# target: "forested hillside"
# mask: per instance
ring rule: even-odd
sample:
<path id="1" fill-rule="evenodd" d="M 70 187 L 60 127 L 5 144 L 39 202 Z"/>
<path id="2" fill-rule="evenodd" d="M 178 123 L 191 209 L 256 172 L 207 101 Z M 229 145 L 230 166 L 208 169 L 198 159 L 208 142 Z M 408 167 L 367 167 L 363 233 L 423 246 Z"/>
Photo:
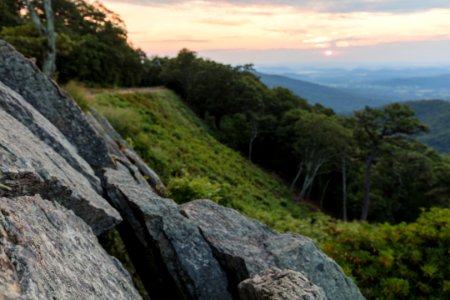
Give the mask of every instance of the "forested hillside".
<path id="1" fill-rule="evenodd" d="M 450 153 L 450 104 L 448 101 L 438 100 L 426 100 L 422 101 L 412 101 L 405 103 L 414 110 L 419 119 L 430 127 L 430 132 L 425 135 L 418 137 L 419 140 L 424 143 L 435 149 L 441 153 Z"/>

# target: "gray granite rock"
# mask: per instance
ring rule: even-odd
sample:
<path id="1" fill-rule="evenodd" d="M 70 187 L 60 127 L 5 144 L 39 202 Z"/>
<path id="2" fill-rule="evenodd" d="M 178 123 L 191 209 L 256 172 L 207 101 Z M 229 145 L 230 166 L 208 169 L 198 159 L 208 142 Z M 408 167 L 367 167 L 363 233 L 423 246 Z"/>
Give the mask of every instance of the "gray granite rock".
<path id="1" fill-rule="evenodd" d="M 107 154 L 105 143 L 95 132 L 89 124 L 81 110 L 71 98 L 65 93 L 51 80 L 44 75 L 33 63 L 18 52 L 10 45 L 4 41 L 0 40 L 0 81 L 22 96 L 29 103 L 60 130 L 66 137 L 77 149 L 80 155 L 95 169 L 105 167 L 112 166 L 112 162 Z"/>
<path id="2" fill-rule="evenodd" d="M 327 299 L 323 290 L 309 281 L 302 273 L 290 270 L 283 270 L 273 267 L 255 275 L 251 278 L 245 280 L 238 285 L 240 300 L 325 300 Z"/>
<path id="3" fill-rule="evenodd" d="M 28 103 L 18 94 L 0 82 L 0 107 L 30 130 L 33 134 L 50 147 L 61 156 L 76 170 L 88 179 L 97 191 L 101 191 L 101 184 L 100 179 L 95 176 L 94 172 L 88 163 L 80 157 L 76 149 L 57 128 L 32 106 Z"/>
<path id="4" fill-rule="evenodd" d="M 242 281 L 272 267 L 277 267 L 281 269 L 288 269 L 303 273 L 310 281 L 324 290 L 328 299 L 337 299 L 341 300 L 354 299 L 364 299 L 356 285 L 345 275 L 340 267 L 330 258 L 320 251 L 311 239 L 299 235 L 289 234 L 277 234 L 266 226 L 245 217 L 234 210 L 223 207 L 209 200 L 197 200 L 180 206 L 181 212 L 199 226 L 201 231 L 213 250 L 214 255 L 219 261 L 223 269 L 227 272 L 231 287 L 236 287 Z"/>
<path id="5" fill-rule="evenodd" d="M 132 166 L 126 166 L 119 162 L 116 170 L 106 168 L 104 176 L 105 187 L 111 200 L 121 213 L 124 219 L 124 226 L 128 227 L 122 235 L 128 245 L 128 249 L 136 267 L 152 299 L 232 299 L 227 290 L 227 280 L 218 263 L 215 259 L 209 246 L 194 223 L 182 216 L 179 212 L 176 204 L 171 200 L 162 198 L 155 194 L 136 168 Z"/>
<path id="6" fill-rule="evenodd" d="M 93 189 L 89 181 L 82 174 L 78 172 L 61 156 L 31 132 L 27 127 L 0 108 L 0 182 L 3 186 L 0 190 L 0 196 L 9 197 L 40 194 L 45 198 L 59 203 L 72 210 L 88 224 L 90 225 L 96 234 L 111 228 L 121 221 L 119 213 L 113 208 Z"/>
<path id="7" fill-rule="evenodd" d="M 129 275 L 117 260 L 107 254 L 99 244 L 91 229 L 79 218 L 59 204 L 42 199 L 38 196 L 11 198 L 0 198 L 0 299 L 31 299 L 35 300 L 62 299 L 78 300 L 142 299 L 134 288 Z"/>
<path id="8" fill-rule="evenodd" d="M 158 194 L 163 195 L 167 190 L 164 184 L 159 177 L 134 151 L 131 147 L 110 124 L 107 120 L 93 109 L 91 109 L 86 115 L 89 122 L 96 131 L 104 140 L 110 155 L 112 155 L 114 160 L 119 160 L 135 166 L 151 186 Z"/>

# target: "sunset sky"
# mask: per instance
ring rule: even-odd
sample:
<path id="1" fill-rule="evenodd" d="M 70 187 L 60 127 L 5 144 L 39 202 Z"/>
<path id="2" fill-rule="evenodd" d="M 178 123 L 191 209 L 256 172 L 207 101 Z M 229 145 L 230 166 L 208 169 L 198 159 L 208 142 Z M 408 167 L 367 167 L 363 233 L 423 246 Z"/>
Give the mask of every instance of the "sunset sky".
<path id="1" fill-rule="evenodd" d="M 352 64 L 398 64 L 433 65 L 450 64 L 450 0 L 320 0 L 310 1 L 276 0 L 250 1 L 228 0 L 219 1 L 149 0 L 103 0 L 107 7 L 121 15 L 126 24 L 132 43 L 152 55 L 174 55 L 179 50 L 184 47 L 194 50 L 207 57 L 228 63 L 253 63 L 270 65 L 298 63 L 314 63 L 327 65 Z"/>

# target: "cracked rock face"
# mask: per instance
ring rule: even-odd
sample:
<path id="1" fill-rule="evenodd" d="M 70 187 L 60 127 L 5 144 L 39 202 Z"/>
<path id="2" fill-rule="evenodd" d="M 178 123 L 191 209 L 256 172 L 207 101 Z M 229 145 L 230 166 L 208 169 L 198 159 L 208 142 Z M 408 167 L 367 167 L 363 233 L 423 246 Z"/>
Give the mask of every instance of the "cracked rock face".
<path id="1" fill-rule="evenodd" d="M 227 290 L 227 280 L 218 263 L 215 259 L 209 246 L 194 223 L 182 216 L 179 212 L 176 204 L 171 200 L 162 198 L 154 193 L 136 168 L 125 167 L 119 162 L 117 170 L 107 169 L 104 175 L 106 188 L 109 196 L 122 215 L 128 228 L 128 235 L 134 235 L 133 245 L 127 248 L 137 252 L 130 256 L 137 258 L 135 264 L 152 299 L 202 299 L 209 300 L 232 299 Z"/>
<path id="2" fill-rule="evenodd" d="M 66 137 L 78 150 L 81 156 L 95 169 L 105 167 L 112 166 L 112 162 L 107 154 L 105 143 L 95 132 L 88 122 L 80 109 L 70 97 L 59 89 L 57 85 L 38 70 L 38 68 L 10 45 L 4 41 L 0 40 L 0 81 L 19 94 L 30 104 L 62 132 Z"/>
<path id="3" fill-rule="evenodd" d="M 18 94 L 0 82 L 0 108 L 12 116 L 30 130 L 33 134 L 50 147 L 67 161 L 73 168 L 79 172 L 90 181 L 92 185 L 97 191 L 101 191 L 101 184 L 99 179 L 95 176 L 94 172 L 88 163 L 83 159 L 79 155 L 76 148 L 71 144 L 61 132 L 40 113 L 28 103 Z"/>
<path id="4" fill-rule="evenodd" d="M 0 299 L 31 299 L 35 300 L 62 299 L 99 300 L 122 299 L 141 299 L 134 287 L 127 273 L 116 259 L 108 255 L 99 244 L 91 229 L 80 219 L 71 212 L 60 205 L 34 196 L 35 197 L 0 198 Z"/>
<path id="5" fill-rule="evenodd" d="M 36 136 L 20 122 L 0 108 L 0 182 L 7 187 L 0 188 L 0 196 L 9 197 L 39 194 L 45 198 L 59 203 L 72 210 L 88 224 L 89 224 L 96 234 L 111 228 L 121 221 L 120 214 L 107 203 L 92 187 L 89 181 L 80 173 L 71 167 L 66 160 Z"/>
<path id="6" fill-rule="evenodd" d="M 276 268 L 272 268 L 257 274 L 239 284 L 239 292 L 240 300 L 325 300 L 327 299 L 322 289 L 309 281 L 302 273 L 289 270 L 283 270 Z"/>
<path id="7" fill-rule="evenodd" d="M 364 299 L 356 285 L 344 274 L 342 270 L 334 261 L 319 250 L 312 240 L 303 236 L 291 234 L 278 234 L 262 224 L 251 220 L 231 209 L 223 207 L 209 200 L 196 200 L 180 206 L 181 212 L 199 226 L 204 236 L 212 248 L 215 256 L 219 261 L 222 267 L 231 279 L 230 286 L 237 286 L 242 281 L 272 267 L 277 267 L 281 269 L 288 269 L 302 273 L 314 284 L 322 288 L 328 299 Z M 239 293 L 235 290 L 234 295 Z"/>

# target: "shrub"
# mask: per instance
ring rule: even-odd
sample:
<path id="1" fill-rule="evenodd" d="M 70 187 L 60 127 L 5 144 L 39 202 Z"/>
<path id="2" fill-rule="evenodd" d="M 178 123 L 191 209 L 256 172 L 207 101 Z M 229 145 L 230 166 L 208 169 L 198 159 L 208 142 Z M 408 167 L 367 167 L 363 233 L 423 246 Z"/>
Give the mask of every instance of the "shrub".
<path id="1" fill-rule="evenodd" d="M 324 244 L 324 249 L 357 279 L 358 284 L 365 296 L 369 299 L 450 299 L 450 293 L 449 287 L 450 269 L 450 209 L 433 208 L 429 211 L 423 212 L 416 222 L 394 225 L 388 224 L 372 225 L 365 223 L 337 223 L 329 227 L 330 236 L 333 236 L 333 240 Z"/>
<path id="2" fill-rule="evenodd" d="M 87 88 L 82 84 L 78 82 L 74 81 L 70 81 L 70 82 L 65 85 L 64 85 L 63 89 L 73 98 L 80 108 L 84 111 L 86 111 L 93 105 L 94 99 L 93 97 Z"/>
<path id="3" fill-rule="evenodd" d="M 173 199 L 178 203 L 183 203 L 191 201 L 197 199 L 208 199 L 213 201 L 217 203 L 221 203 L 223 199 L 221 195 L 222 191 L 219 184 L 212 183 L 205 177 L 191 177 L 184 172 L 186 176 L 180 177 L 176 177 L 171 179 L 168 184 L 169 196 Z"/>

